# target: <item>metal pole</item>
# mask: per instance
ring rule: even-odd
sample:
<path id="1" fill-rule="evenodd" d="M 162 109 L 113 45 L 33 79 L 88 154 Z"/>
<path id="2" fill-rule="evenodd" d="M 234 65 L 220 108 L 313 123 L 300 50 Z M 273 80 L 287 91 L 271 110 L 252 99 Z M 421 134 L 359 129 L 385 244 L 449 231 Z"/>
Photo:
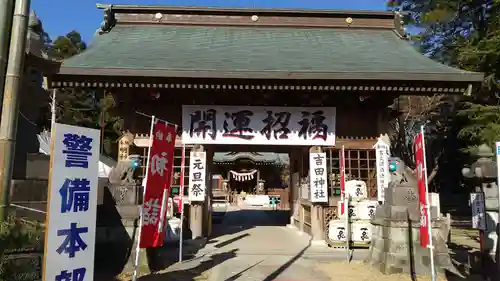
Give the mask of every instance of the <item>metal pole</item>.
<path id="1" fill-rule="evenodd" d="M 0 0 L 0 90 L 4 88 L 5 76 L 6 66 L 7 68 L 9 46 L 11 31 L 13 15 L 14 0 Z"/>
<path id="2" fill-rule="evenodd" d="M 27 30 L 30 5 L 30 0 L 17 0 L 15 4 L 12 28 L 12 36 L 10 44 L 9 57 L 10 58 L 7 67 L 3 98 L 0 128 L 0 155 L 2 156 L 0 162 L 0 222 L 6 218 L 9 201 L 10 185 L 13 171 L 13 167 L 15 147 L 15 138 L 17 130 L 17 123 L 21 90 L 21 80 L 24 70 L 24 64 Z"/>
<path id="3" fill-rule="evenodd" d="M 350 197 L 348 194 L 344 196 L 344 200 L 343 200 L 345 211 L 345 226 L 346 244 L 345 243 L 346 250 L 346 257 L 348 264 L 350 261 L 350 238 L 351 234 L 350 230 L 349 213 L 349 201 Z"/>
<path id="4" fill-rule="evenodd" d="M 184 205 L 184 189 L 185 167 L 185 158 L 186 148 L 184 143 L 182 144 L 181 163 L 180 183 L 179 192 L 179 202 L 181 210 L 180 222 L 179 239 L 179 262 L 180 264 L 183 260 L 183 237 Z"/>
<path id="5" fill-rule="evenodd" d="M 140 212 L 139 225 L 137 240 L 135 256 L 133 267 L 133 276 L 132 281 L 136 281 L 138 276 L 138 271 L 140 251 L 140 242 L 142 233 L 143 219 L 143 207 L 144 203 L 142 201 L 140 208 L 139 207 Z M 146 179 L 143 186 L 143 201 L 145 197 L 146 193 L 146 188 L 147 184 L 151 153 L 151 148 L 153 140 L 153 133 L 154 127 L 156 120 L 154 114 L 151 118 L 151 123 L 149 139 L 148 150 L 146 164 L 146 170 L 145 175 Z"/>

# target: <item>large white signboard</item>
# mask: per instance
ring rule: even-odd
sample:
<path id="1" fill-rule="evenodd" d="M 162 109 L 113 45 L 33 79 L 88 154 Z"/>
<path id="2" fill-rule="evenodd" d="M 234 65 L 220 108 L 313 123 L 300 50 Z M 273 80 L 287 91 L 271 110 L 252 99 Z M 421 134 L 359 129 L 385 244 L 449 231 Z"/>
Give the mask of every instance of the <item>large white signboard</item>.
<path id="1" fill-rule="evenodd" d="M 272 107 L 250 106 L 221 106 L 199 105 L 184 105 L 182 125 L 183 129 L 182 138 L 184 144 L 233 144 L 256 145 L 286 145 L 329 146 L 335 145 L 335 127 L 336 109 L 332 107 Z"/>
<path id="2" fill-rule="evenodd" d="M 190 202 L 197 201 L 204 201 L 206 192 L 206 152 L 201 152 L 191 151 L 190 154 L 189 182 L 189 196 L 188 198 Z"/>
<path id="3" fill-rule="evenodd" d="M 389 166 L 389 161 L 390 149 L 388 144 L 383 141 L 379 138 L 375 146 L 376 155 L 377 183 L 377 189 L 378 201 L 384 202 L 385 198 L 385 189 L 388 188 L 390 179 Z"/>
<path id="4" fill-rule="evenodd" d="M 486 229 L 485 204 L 484 195 L 481 191 L 480 193 L 472 193 L 470 194 L 470 198 L 472 214 L 472 228 L 477 229 L 484 230 Z"/>
<path id="5" fill-rule="evenodd" d="M 54 131 L 52 135 L 51 167 L 49 184 L 48 211 L 46 226 L 45 255 L 44 259 L 43 280 L 67 280 L 90 281 L 94 279 L 94 262 L 98 184 L 98 173 L 100 141 L 100 134 L 99 130 L 60 124 L 55 124 Z"/>
<path id="6" fill-rule="evenodd" d="M 326 153 L 310 153 L 310 197 L 310 201 L 314 203 L 317 202 L 328 202 L 328 191 L 327 172 L 326 157 Z"/>

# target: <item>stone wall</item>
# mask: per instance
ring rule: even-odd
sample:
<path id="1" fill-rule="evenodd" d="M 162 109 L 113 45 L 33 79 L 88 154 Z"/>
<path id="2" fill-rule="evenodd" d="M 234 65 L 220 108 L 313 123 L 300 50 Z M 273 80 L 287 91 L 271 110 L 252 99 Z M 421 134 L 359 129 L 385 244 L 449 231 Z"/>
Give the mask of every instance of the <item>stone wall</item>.
<path id="1" fill-rule="evenodd" d="M 367 261 L 380 270 L 383 274 L 410 273 L 414 273 L 420 275 L 430 275 L 430 252 L 428 248 L 421 248 L 420 243 L 420 222 L 415 222 L 411 223 L 405 222 L 394 223 L 386 220 L 386 222 L 373 222 L 372 243 L 370 250 L 369 257 Z M 433 243 L 435 246 L 434 255 L 436 267 L 439 272 L 445 269 L 453 270 L 453 266 L 450 259 L 448 250 L 446 246 L 446 236 L 449 231 L 449 228 L 444 221 L 435 221 L 433 224 Z"/>
<path id="2" fill-rule="evenodd" d="M 375 215 L 371 220 L 372 228 L 372 240 L 369 255 L 366 262 L 376 267 L 384 274 L 405 273 L 421 275 L 431 275 L 430 249 L 420 247 L 420 212 L 416 180 L 411 170 L 405 168 L 391 175 L 392 180 L 385 192 L 385 202 L 377 207 Z M 436 207 L 431 207 L 430 211 L 435 264 L 437 272 L 445 269 L 454 270 L 446 243 L 451 226 L 449 220 L 441 216 Z"/>

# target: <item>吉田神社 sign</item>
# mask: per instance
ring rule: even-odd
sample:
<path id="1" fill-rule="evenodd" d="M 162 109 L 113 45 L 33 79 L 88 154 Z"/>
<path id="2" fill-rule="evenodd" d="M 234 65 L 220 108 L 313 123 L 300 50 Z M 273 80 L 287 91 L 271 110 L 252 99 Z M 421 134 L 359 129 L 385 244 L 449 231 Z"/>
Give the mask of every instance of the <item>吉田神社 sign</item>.
<path id="1" fill-rule="evenodd" d="M 314 203 L 321 202 L 328 202 L 328 191 L 327 172 L 326 157 L 326 153 L 310 153 L 310 158 L 309 162 L 310 170 L 310 201 Z"/>
<path id="2" fill-rule="evenodd" d="M 185 144 L 233 144 L 256 145 L 282 145 L 331 146 L 335 145 L 335 127 L 336 109 L 332 107 L 274 107 L 252 106 L 221 106 L 199 105 L 183 105 L 182 122 L 183 131 L 182 139 Z"/>

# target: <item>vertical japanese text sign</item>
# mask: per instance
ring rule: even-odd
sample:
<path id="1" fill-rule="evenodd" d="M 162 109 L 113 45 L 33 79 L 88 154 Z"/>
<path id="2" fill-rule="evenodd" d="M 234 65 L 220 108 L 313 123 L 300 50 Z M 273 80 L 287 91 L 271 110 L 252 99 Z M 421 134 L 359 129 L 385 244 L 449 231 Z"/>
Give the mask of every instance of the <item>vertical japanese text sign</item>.
<path id="1" fill-rule="evenodd" d="M 174 151 L 176 135 L 176 130 L 175 126 L 170 126 L 159 120 L 154 126 L 153 133 L 148 170 L 146 175 L 147 179 L 146 181 L 144 201 L 142 208 L 142 225 L 140 243 L 140 248 L 144 248 L 159 247 L 163 245 L 163 228 L 161 223 L 164 219 L 164 215 L 161 211 L 167 209 L 167 206 L 161 206 L 169 200 L 164 200 L 170 188 L 174 157 Z"/>
<path id="2" fill-rule="evenodd" d="M 206 186 L 206 152 L 201 152 L 191 151 L 190 156 L 189 181 L 189 193 L 188 198 L 190 202 L 197 201 L 203 202 L 205 200 Z"/>
<path id="3" fill-rule="evenodd" d="M 100 131 L 98 130 L 55 123 L 52 136 L 49 183 L 46 224 L 43 280 L 48 281 L 61 280 L 92 281 L 94 273 L 94 255 L 95 249 L 98 173 L 100 138 Z"/>
<path id="4" fill-rule="evenodd" d="M 485 208 L 485 204 L 484 195 L 481 191 L 480 193 L 472 193 L 470 194 L 470 198 L 472 213 L 472 228 L 477 229 L 484 230 L 486 229 Z"/>
<path id="5" fill-rule="evenodd" d="M 327 166 L 326 163 L 326 153 L 310 153 L 310 193 L 310 201 L 314 203 L 319 202 L 328 202 Z"/>
<path id="6" fill-rule="evenodd" d="M 376 144 L 375 143 L 376 157 L 377 181 L 377 196 L 379 202 L 384 202 L 385 198 L 385 190 L 389 184 L 389 180 L 390 175 L 389 170 L 389 157 L 390 151 L 389 145 L 379 138 Z"/>
<path id="7" fill-rule="evenodd" d="M 427 203 L 427 181 L 425 157 L 425 152 L 423 130 L 419 132 L 415 138 L 414 144 L 416 171 L 418 183 L 419 206 L 420 208 L 420 237 L 421 247 L 424 248 L 428 247 L 429 243 L 429 224 Z"/>

